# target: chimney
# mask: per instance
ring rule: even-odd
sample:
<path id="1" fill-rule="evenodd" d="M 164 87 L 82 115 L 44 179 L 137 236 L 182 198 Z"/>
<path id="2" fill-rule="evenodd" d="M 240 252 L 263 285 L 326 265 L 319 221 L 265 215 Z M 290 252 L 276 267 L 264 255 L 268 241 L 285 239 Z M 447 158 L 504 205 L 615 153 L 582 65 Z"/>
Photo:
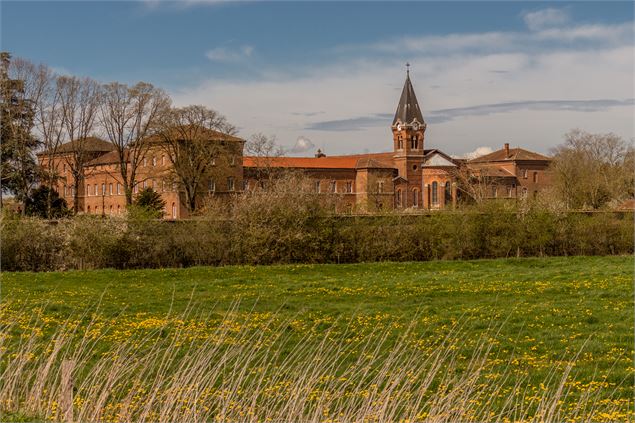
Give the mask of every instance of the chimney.
<path id="1" fill-rule="evenodd" d="M 320 158 L 325 157 L 327 156 L 320 150 L 322 149 L 318 149 L 315 155 L 316 158 Z"/>
<path id="2" fill-rule="evenodd" d="M 505 155 L 506 158 L 509 158 L 510 155 L 509 150 L 509 143 L 505 143 L 504 145 Z"/>

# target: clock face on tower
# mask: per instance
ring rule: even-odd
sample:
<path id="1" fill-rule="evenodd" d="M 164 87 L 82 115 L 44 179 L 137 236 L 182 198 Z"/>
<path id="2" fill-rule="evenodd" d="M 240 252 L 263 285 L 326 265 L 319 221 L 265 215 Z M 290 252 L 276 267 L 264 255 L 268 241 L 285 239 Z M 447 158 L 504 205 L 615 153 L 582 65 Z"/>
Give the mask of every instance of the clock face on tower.
<path id="1" fill-rule="evenodd" d="M 400 123 L 398 124 L 397 125 L 397 130 L 400 131 L 401 131 L 402 127 L 401 123 Z"/>
<path id="2" fill-rule="evenodd" d="M 413 128 L 415 131 L 419 129 L 419 124 L 416 122 L 414 122 L 412 126 L 413 126 Z"/>

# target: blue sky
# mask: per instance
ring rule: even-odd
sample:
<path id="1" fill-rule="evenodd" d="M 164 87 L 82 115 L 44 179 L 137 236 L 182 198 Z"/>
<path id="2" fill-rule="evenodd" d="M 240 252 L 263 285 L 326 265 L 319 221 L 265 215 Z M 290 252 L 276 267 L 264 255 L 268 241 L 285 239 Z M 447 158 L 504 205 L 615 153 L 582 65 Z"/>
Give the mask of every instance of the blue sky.
<path id="1" fill-rule="evenodd" d="M 561 141 L 563 133 L 575 127 L 596 132 L 615 132 L 626 138 L 633 138 L 633 2 L 443 2 L 225 2 L 191 0 L 176 2 L 150 0 L 133 2 L 12 2 L 2 1 L 2 49 L 35 62 L 47 63 L 59 72 L 132 83 L 142 79 L 167 89 L 177 105 L 204 104 L 223 112 L 238 127 L 243 138 L 257 132 L 276 135 L 280 143 L 307 155 L 319 146 L 331 154 L 385 150 L 391 148 L 389 125 L 403 82 L 405 61 L 412 63 L 412 79 L 429 126 L 425 145 L 459 155 L 478 149 L 499 148 L 505 141 L 544 153 Z"/>

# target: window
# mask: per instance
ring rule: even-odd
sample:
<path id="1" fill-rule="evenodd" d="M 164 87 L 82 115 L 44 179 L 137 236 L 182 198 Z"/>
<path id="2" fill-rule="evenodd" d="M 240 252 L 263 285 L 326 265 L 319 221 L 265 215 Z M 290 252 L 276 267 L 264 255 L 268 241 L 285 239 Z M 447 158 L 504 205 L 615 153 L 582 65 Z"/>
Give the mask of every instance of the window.
<path id="1" fill-rule="evenodd" d="M 377 192 L 379 193 L 383 193 L 384 191 L 384 181 L 380 181 L 378 182 L 377 183 Z"/>
<path id="2" fill-rule="evenodd" d="M 527 179 L 528 177 L 528 173 L 527 169 L 523 169 L 522 172 L 523 178 Z"/>
<path id="3" fill-rule="evenodd" d="M 413 197 L 413 201 L 412 204 L 415 208 L 419 206 L 419 193 L 418 189 L 413 189 L 412 193 Z"/>
<path id="4" fill-rule="evenodd" d="M 161 165 L 164 166 L 165 164 L 165 158 L 164 154 L 161 158 Z"/>
<path id="5" fill-rule="evenodd" d="M 492 197 L 496 198 L 497 196 L 497 188 L 496 186 L 492 186 Z"/>
<path id="6" fill-rule="evenodd" d="M 321 192 L 320 187 L 320 182 L 321 181 L 317 180 L 315 182 L 315 190 L 318 194 L 319 193 Z"/>
<path id="7" fill-rule="evenodd" d="M 143 189 L 146 189 L 147 187 L 147 180 L 144 180 L 143 183 Z"/>
<path id="8" fill-rule="evenodd" d="M 399 188 L 396 192 L 396 198 L 395 196 L 396 203 L 396 207 L 400 208 L 402 205 L 402 192 Z"/>
<path id="9" fill-rule="evenodd" d="M 176 219 L 177 215 L 176 203 L 172 203 L 172 218 L 175 219 Z"/>
<path id="10" fill-rule="evenodd" d="M 536 183 L 538 182 L 538 172 L 533 172 L 533 182 Z"/>
<path id="11" fill-rule="evenodd" d="M 235 158 L 235 157 L 233 154 L 230 159 L 230 166 L 234 166 L 236 161 Z"/>
<path id="12" fill-rule="evenodd" d="M 113 207 L 111 204 L 109 207 L 109 215 L 112 215 Z"/>
<path id="13" fill-rule="evenodd" d="M 215 182 L 211 177 L 208 181 L 208 192 L 214 192 L 215 190 Z"/>
<path id="14" fill-rule="evenodd" d="M 508 186 L 507 189 L 507 195 L 510 199 L 512 197 L 513 191 L 512 187 L 510 186 Z"/>
<path id="15" fill-rule="evenodd" d="M 227 180 L 227 187 L 228 191 L 234 191 L 234 178 L 232 177 L 228 177 Z"/>
<path id="16" fill-rule="evenodd" d="M 157 191 L 156 186 L 156 180 L 154 179 L 151 180 L 152 185 L 152 189 L 155 191 Z"/>
<path id="17" fill-rule="evenodd" d="M 353 185 L 352 181 L 348 181 L 347 183 L 346 181 L 346 188 L 345 186 L 346 192 L 347 193 L 352 193 L 352 185 Z"/>
<path id="18" fill-rule="evenodd" d="M 146 167 L 147 165 L 147 160 L 144 156 L 143 161 L 143 167 Z"/>
<path id="19" fill-rule="evenodd" d="M 73 196 L 74 198 L 75 194 L 75 188 L 73 187 L 71 187 L 71 196 Z"/>
<path id="20" fill-rule="evenodd" d="M 446 204 L 450 204 L 452 201 L 452 196 L 451 183 L 448 181 L 446 181 L 445 186 L 445 202 Z"/>
<path id="21" fill-rule="evenodd" d="M 243 191 L 248 191 L 249 189 L 249 181 L 246 179 L 244 179 L 243 182 Z"/>
<path id="22" fill-rule="evenodd" d="M 120 209 L 120 205 L 117 205 L 117 214 L 120 214 L 121 213 Z"/>
<path id="23" fill-rule="evenodd" d="M 414 134 L 411 138 L 411 149 L 417 149 L 418 147 L 418 137 L 415 135 Z"/>
<path id="24" fill-rule="evenodd" d="M 63 171 L 66 172 L 66 164 L 63 164 Z"/>
<path id="25" fill-rule="evenodd" d="M 91 209 L 90 204 L 87 208 L 87 213 L 90 214 L 91 213 Z"/>
<path id="26" fill-rule="evenodd" d="M 522 192 L 522 197 L 523 199 L 527 197 L 527 193 L 528 191 L 526 187 L 523 187 Z"/>
<path id="27" fill-rule="evenodd" d="M 398 149 L 403 149 L 403 139 L 401 135 L 398 135 L 397 139 Z"/>
<path id="28" fill-rule="evenodd" d="M 174 182 L 172 184 L 172 191 L 175 192 L 177 191 L 177 184 L 178 183 Z"/>
<path id="29" fill-rule="evenodd" d="M 98 192 L 98 186 L 96 183 L 94 186 L 94 194 L 96 197 L 99 193 Z"/>
<path id="30" fill-rule="evenodd" d="M 438 183 L 435 181 L 434 181 L 431 186 L 431 192 L 432 190 L 431 197 L 432 197 L 431 201 L 433 205 L 439 204 L 438 203 Z"/>
<path id="31" fill-rule="evenodd" d="M 119 183 L 117 183 L 116 187 L 116 191 L 117 195 L 120 195 L 121 193 L 121 184 Z"/>
<path id="32" fill-rule="evenodd" d="M 102 196 L 105 195 L 106 195 L 106 185 L 107 184 L 103 183 L 102 182 L 101 191 Z"/>
<path id="33" fill-rule="evenodd" d="M 152 157 L 152 166 L 155 167 L 156 167 L 157 163 L 157 161 L 156 157 Z"/>
<path id="34" fill-rule="evenodd" d="M 113 195 L 113 185 L 111 182 L 109 185 L 109 195 Z"/>
<path id="35" fill-rule="evenodd" d="M 166 182 L 164 179 L 162 182 L 162 192 L 166 192 Z"/>
<path id="36" fill-rule="evenodd" d="M 135 194 L 138 193 L 138 189 L 139 187 L 137 183 L 136 185 L 135 183 L 134 188 L 133 190 Z"/>
<path id="37" fill-rule="evenodd" d="M 335 193 L 337 192 L 337 182 L 335 181 L 331 181 L 330 188 L 330 192 Z"/>

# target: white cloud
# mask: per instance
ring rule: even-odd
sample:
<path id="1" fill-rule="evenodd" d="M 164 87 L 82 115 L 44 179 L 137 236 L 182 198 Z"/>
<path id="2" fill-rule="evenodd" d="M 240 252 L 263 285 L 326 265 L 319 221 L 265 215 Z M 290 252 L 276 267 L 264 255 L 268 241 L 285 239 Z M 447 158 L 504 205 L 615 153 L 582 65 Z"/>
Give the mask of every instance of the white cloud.
<path id="1" fill-rule="evenodd" d="M 468 153 L 466 153 L 460 156 L 456 156 L 459 158 L 462 158 L 470 160 L 479 157 L 492 153 L 494 151 L 491 147 L 485 146 L 481 146 L 479 147 L 478 147 L 474 150 Z"/>
<path id="2" fill-rule="evenodd" d="M 566 10 L 553 8 L 547 8 L 531 12 L 527 12 L 523 14 L 523 18 L 527 26 L 530 30 L 535 31 L 558 26 L 568 23 L 570 19 L 569 15 Z"/>
<path id="3" fill-rule="evenodd" d="M 251 57 L 254 50 L 253 46 L 244 45 L 237 48 L 221 47 L 217 47 L 207 51 L 205 54 L 208 59 L 212 61 L 219 62 L 237 62 Z"/>
<path id="4" fill-rule="evenodd" d="M 405 74 L 403 64 L 407 59 L 411 64 L 411 75 L 424 116 L 430 118 L 426 136 L 426 148 L 439 148 L 449 154 L 458 154 L 484 146 L 499 148 L 504 142 L 545 153 L 562 140 L 561 136 L 575 126 L 589 131 L 606 132 L 613 131 L 626 138 L 634 137 L 632 123 L 633 103 L 623 102 L 633 94 L 633 31 L 631 22 L 623 25 L 566 26 L 525 33 L 515 32 L 412 37 L 363 46 L 351 54 L 350 46 L 341 47 L 334 62 L 317 65 L 295 66 L 292 70 L 273 66 L 263 67 L 259 78 L 248 80 L 238 78 L 220 79 L 211 78 L 194 87 L 173 93 L 176 104 L 205 104 L 222 112 L 235 124 L 241 127 L 243 137 L 256 132 L 275 133 L 284 145 L 292 145 L 299 137 L 308 135 L 333 154 L 391 150 L 392 144 L 389 125 L 358 125 L 355 130 L 342 131 L 321 129 L 316 123 L 394 114 Z M 453 119 L 435 120 L 432 111 L 453 111 Z M 599 100 L 613 102 L 611 107 L 596 107 Z M 393 50 L 383 49 L 391 43 Z M 396 55 L 394 45 L 400 46 Z"/>
<path id="5" fill-rule="evenodd" d="M 315 145 L 310 139 L 304 136 L 299 136 L 296 141 L 292 148 L 289 151 L 292 153 L 304 153 L 314 149 Z"/>

